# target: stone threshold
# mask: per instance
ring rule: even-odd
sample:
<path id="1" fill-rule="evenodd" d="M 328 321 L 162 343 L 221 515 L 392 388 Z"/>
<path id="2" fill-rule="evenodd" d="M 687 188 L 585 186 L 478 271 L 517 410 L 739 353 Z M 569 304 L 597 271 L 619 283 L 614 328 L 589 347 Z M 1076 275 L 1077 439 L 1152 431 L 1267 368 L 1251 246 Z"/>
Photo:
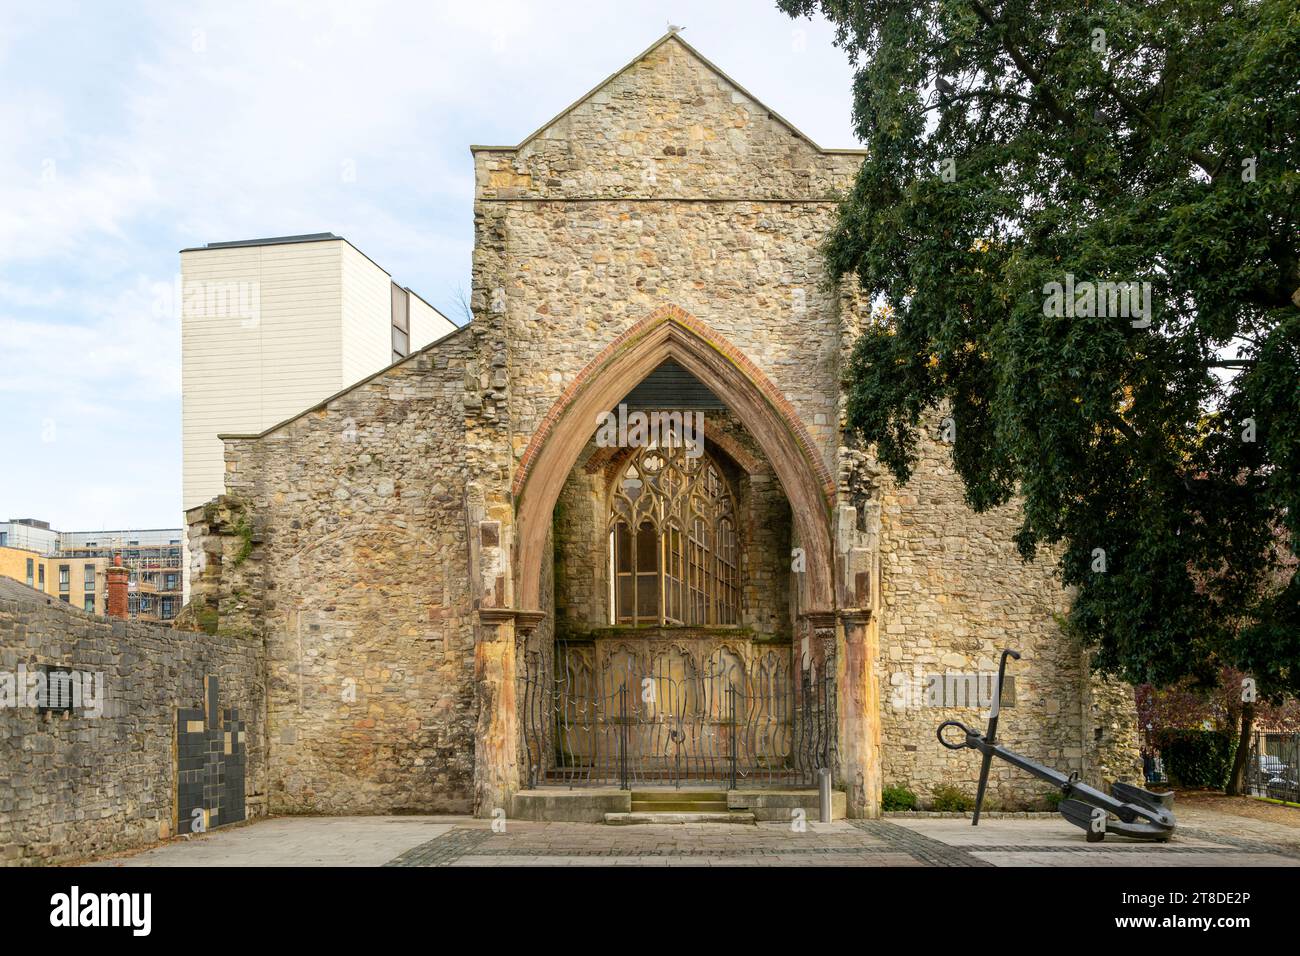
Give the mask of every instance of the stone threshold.
<path id="1" fill-rule="evenodd" d="M 756 825 L 756 819 L 753 812 L 649 812 L 605 813 L 603 822 L 607 825 L 623 826 L 632 825 L 673 825 L 696 824 Z"/>

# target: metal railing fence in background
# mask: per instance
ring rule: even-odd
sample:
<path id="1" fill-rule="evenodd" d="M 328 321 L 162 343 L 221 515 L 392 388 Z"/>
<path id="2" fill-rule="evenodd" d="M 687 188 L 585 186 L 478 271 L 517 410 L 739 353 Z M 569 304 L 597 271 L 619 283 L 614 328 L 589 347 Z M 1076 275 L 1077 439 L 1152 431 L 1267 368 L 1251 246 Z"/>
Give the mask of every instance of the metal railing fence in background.
<path id="1" fill-rule="evenodd" d="M 1300 803 L 1300 734 L 1291 734 L 1256 732 L 1253 736 L 1246 771 L 1246 790 L 1251 795 L 1296 803 Z"/>

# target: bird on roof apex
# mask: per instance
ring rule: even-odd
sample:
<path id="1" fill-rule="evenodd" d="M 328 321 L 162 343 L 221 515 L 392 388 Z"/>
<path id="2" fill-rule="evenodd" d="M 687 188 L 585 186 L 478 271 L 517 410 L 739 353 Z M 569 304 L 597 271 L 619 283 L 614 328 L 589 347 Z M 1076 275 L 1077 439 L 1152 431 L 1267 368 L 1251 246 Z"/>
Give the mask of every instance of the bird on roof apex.
<path id="1" fill-rule="evenodd" d="M 675 25 L 668 21 L 667 26 L 667 32 L 670 34 L 676 34 L 684 30 L 685 28 L 681 26 Z"/>

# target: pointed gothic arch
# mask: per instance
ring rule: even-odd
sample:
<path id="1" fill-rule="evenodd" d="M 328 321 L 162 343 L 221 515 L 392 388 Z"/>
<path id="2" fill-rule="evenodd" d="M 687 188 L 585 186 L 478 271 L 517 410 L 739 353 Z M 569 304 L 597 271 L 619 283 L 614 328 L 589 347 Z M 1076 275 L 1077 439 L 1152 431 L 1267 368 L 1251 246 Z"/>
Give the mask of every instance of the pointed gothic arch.
<path id="1" fill-rule="evenodd" d="M 553 509 L 567 476 L 595 430 L 598 415 L 612 408 L 635 386 L 666 359 L 673 358 L 709 388 L 733 411 L 767 456 L 787 498 L 806 560 L 802 601 L 804 613 L 828 612 L 834 609 L 832 523 L 834 484 L 804 425 L 776 386 L 738 349 L 725 338 L 677 306 L 665 304 L 623 333 L 583 369 L 548 413 L 524 452 L 512 486 L 516 513 L 518 607 L 529 612 L 539 610 L 542 561 Z"/>

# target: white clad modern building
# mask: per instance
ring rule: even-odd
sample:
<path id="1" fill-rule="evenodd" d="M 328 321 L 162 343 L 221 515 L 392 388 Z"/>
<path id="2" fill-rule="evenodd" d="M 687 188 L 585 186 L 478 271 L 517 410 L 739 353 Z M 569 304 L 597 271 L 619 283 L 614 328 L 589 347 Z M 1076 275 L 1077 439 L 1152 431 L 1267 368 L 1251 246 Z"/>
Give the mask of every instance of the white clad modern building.
<path id="1" fill-rule="evenodd" d="M 59 532 L 52 530 L 47 522 L 35 519 L 26 518 L 0 522 L 0 547 L 9 547 L 32 551 L 44 555 L 53 553 L 57 550 L 59 542 Z"/>
<path id="2" fill-rule="evenodd" d="M 454 330 L 457 326 L 408 288 L 395 284 L 390 274 L 345 239 L 329 233 L 208 244 L 181 251 L 183 509 L 200 506 L 224 490 L 224 451 L 218 434 L 259 432 L 287 419 Z M 188 601 L 190 565 L 185 561 L 183 590 Z"/>

